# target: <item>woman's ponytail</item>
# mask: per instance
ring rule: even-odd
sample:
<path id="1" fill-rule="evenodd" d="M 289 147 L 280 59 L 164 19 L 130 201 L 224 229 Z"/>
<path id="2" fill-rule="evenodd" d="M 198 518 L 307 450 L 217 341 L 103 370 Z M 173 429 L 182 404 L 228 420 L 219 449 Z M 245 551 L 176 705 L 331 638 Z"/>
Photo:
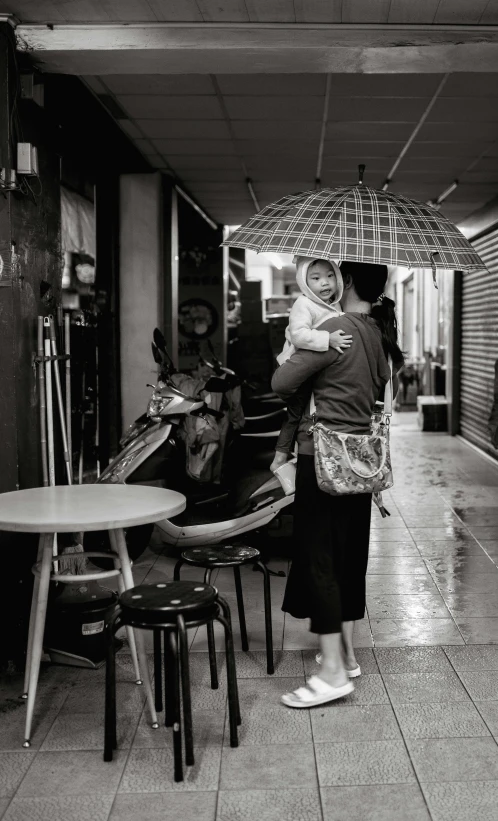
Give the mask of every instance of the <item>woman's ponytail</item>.
<path id="1" fill-rule="evenodd" d="M 398 327 L 394 301 L 382 294 L 379 302 L 372 306 L 371 315 L 377 322 L 381 331 L 384 350 L 392 358 L 394 367 L 397 371 L 403 363 L 404 357 L 398 343 Z"/>

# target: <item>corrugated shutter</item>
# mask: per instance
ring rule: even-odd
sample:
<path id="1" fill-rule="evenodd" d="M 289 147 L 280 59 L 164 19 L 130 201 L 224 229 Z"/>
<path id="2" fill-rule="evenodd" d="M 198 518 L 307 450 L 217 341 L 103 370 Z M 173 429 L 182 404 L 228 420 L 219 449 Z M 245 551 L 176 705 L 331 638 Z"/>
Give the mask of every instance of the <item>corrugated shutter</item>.
<path id="1" fill-rule="evenodd" d="M 490 272 L 462 273 L 462 336 L 461 359 L 461 411 L 460 418 L 461 432 L 464 437 L 497 458 L 497 451 L 492 447 L 487 426 L 493 399 L 494 373 L 494 365 L 498 355 L 498 229 L 491 233 L 474 241 L 473 244 Z"/>

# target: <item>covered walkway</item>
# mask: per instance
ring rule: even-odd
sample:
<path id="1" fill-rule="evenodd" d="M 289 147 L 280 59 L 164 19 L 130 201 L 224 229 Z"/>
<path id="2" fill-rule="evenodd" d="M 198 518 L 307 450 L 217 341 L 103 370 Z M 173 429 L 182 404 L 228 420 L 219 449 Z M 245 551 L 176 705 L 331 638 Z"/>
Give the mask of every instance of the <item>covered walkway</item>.
<path id="1" fill-rule="evenodd" d="M 420 434 L 411 414 L 399 414 L 393 429 L 396 483 L 387 503 L 392 517 L 382 521 L 375 510 L 368 582 L 368 617 L 357 632 L 358 659 L 363 671 L 352 698 L 310 711 L 292 711 L 279 704 L 280 693 L 299 686 L 314 667 L 315 642 L 303 625 L 283 617 L 280 608 L 284 580 L 273 579 L 273 605 L 277 667 L 275 677 L 266 677 L 261 576 L 248 570 L 243 577 L 251 653 L 237 655 L 243 722 L 238 750 L 230 749 L 225 731 L 226 690 L 211 691 L 204 635 L 193 635 L 191 663 L 194 686 L 196 763 L 182 784 L 173 783 L 169 733 L 150 730 L 143 712 L 143 692 L 133 684 L 127 652 L 120 655 L 119 716 L 119 752 L 111 765 L 102 763 L 103 672 L 47 666 L 42 674 L 36 733 L 31 751 L 21 750 L 24 705 L 17 698 L 22 686 L 18 677 L 3 681 L 0 691 L 0 809 L 6 821 L 71 819 L 75 821 L 171 821 L 178 818 L 217 821 L 291 821 L 490 821 L 496 817 L 498 785 L 498 468 L 462 443 L 443 434 Z M 136 581 L 153 581 L 171 575 L 173 560 L 161 554 L 161 546 L 155 542 L 136 569 Z M 234 602 L 228 574 L 220 574 L 214 583 Z"/>

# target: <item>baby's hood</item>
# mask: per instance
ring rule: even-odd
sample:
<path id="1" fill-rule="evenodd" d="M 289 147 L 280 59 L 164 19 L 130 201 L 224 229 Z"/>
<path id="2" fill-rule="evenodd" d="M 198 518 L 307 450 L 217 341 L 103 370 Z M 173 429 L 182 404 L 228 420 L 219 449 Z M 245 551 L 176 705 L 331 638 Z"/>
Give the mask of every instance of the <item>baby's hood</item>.
<path id="1" fill-rule="evenodd" d="M 314 302 L 322 306 L 327 306 L 328 303 L 324 302 L 319 296 L 313 293 L 307 284 L 307 274 L 310 264 L 315 261 L 315 258 L 304 257 L 296 256 L 296 281 L 300 290 L 303 294 Z M 334 303 L 329 303 L 330 306 L 335 305 L 340 302 L 343 294 L 343 281 L 341 272 L 338 265 L 334 261 L 329 261 L 333 269 L 336 276 L 337 290 L 337 294 Z"/>

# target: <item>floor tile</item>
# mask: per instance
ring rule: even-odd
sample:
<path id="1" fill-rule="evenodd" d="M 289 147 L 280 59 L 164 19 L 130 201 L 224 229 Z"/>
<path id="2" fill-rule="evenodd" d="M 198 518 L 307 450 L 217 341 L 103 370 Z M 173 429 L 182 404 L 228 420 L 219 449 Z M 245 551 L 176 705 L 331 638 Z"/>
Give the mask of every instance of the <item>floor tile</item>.
<path id="1" fill-rule="evenodd" d="M 21 751 L 25 736 L 26 702 L 22 701 L 13 705 L 11 710 L 3 704 L 4 709 L 0 714 L 0 751 L 8 751 L 17 752 Z M 58 713 L 54 712 L 40 713 L 36 711 L 33 721 L 31 739 L 31 751 L 39 749 L 51 727 Z"/>
<path id="2" fill-rule="evenodd" d="M 284 789 L 244 790 L 220 790 L 216 821 L 264 821 L 318 821 L 322 821 L 322 816 L 318 789 L 298 789 L 285 787 Z"/>
<path id="3" fill-rule="evenodd" d="M 399 784 L 393 785 L 388 784 L 374 785 L 370 784 L 366 786 L 325 787 L 321 789 L 323 812 L 323 821 L 345 821 L 350 818 L 356 821 L 430 821 L 430 817 L 420 788 L 415 785 Z"/>
<path id="4" fill-rule="evenodd" d="M 69 714 L 76 713 L 95 713 L 104 716 L 105 691 L 104 682 L 96 682 L 90 685 L 74 687 L 69 693 L 61 709 L 61 713 Z M 145 703 L 145 688 L 130 681 L 116 683 L 116 699 L 118 712 L 129 712 L 136 713 L 141 711 Z"/>
<path id="5" fill-rule="evenodd" d="M 478 671 L 474 672 L 464 671 L 457 673 L 473 700 L 478 700 L 482 701 L 491 700 L 498 700 L 498 671 Z"/>
<path id="6" fill-rule="evenodd" d="M 453 672 L 422 672 L 419 673 L 384 674 L 383 679 L 390 698 L 394 704 L 421 703 L 444 703 L 468 701 L 469 697 L 457 674 Z"/>
<path id="7" fill-rule="evenodd" d="M 176 791 L 180 792 L 197 791 L 203 792 L 218 790 L 221 756 L 221 747 L 195 747 L 195 765 L 184 769 L 184 780 L 180 782 L 174 782 L 173 752 L 171 747 L 157 749 L 141 749 L 135 748 L 131 750 L 119 787 L 118 793 L 155 793 Z"/>
<path id="8" fill-rule="evenodd" d="M 5 811 L 9 805 L 10 801 L 10 799 L 0 799 L 0 818 L 2 818 Z"/>
<path id="9" fill-rule="evenodd" d="M 246 745 L 308 744 L 313 742 L 311 730 L 309 711 L 287 708 L 283 705 L 272 707 L 265 707 L 260 704 L 255 704 L 249 707 L 241 701 L 242 724 L 239 728 L 239 745 Z M 229 728 L 227 719 L 225 726 L 225 745 L 229 747 Z"/>
<path id="10" fill-rule="evenodd" d="M 202 821 L 215 821 L 217 797 L 216 791 L 209 792 L 159 793 L 142 794 L 119 794 L 116 798 L 108 821 L 176 821 L 180 819 Z"/>
<path id="11" fill-rule="evenodd" d="M 415 595 L 399 594 L 383 594 L 371 596 L 367 599 L 369 617 L 380 619 L 386 618 L 395 619 L 442 618 L 449 618 L 450 614 L 441 595 L 437 593 Z"/>
<path id="12" fill-rule="evenodd" d="M 62 752 L 39 752 L 34 762 L 19 788 L 18 795 L 24 797 L 45 797 L 55 795 L 61 796 L 95 794 L 113 794 L 116 790 L 124 768 L 127 752 L 116 751 L 112 762 L 103 763 L 101 751 L 66 751 Z"/>
<path id="13" fill-rule="evenodd" d="M 403 742 L 396 740 L 388 741 L 373 741 L 325 743 L 316 743 L 315 747 L 319 780 L 321 787 L 339 785 L 384 784 L 415 783 L 415 776 Z"/>
<path id="14" fill-rule="evenodd" d="M 445 571 L 433 571 L 432 577 L 441 592 L 464 593 L 493 594 L 498 595 L 498 578 L 494 571 L 488 574 L 483 573 L 475 574 L 468 574 L 464 577 Z"/>
<path id="15" fill-rule="evenodd" d="M 493 738 L 453 738 L 416 740 L 418 739 L 407 739 L 407 744 L 414 767 L 421 782 L 447 782 L 493 780 L 498 780 L 498 746 Z"/>
<path id="16" fill-rule="evenodd" d="M 42 751 L 87 750 L 103 750 L 104 744 L 104 732 L 103 715 L 93 714 L 61 713 L 55 720 L 41 747 Z M 140 718 L 140 713 L 117 714 L 117 748 L 121 749 L 130 747 Z"/>
<path id="17" fill-rule="evenodd" d="M 498 700 L 488 701 L 476 701 L 474 703 L 480 714 L 486 723 L 492 735 L 496 738 L 498 738 Z"/>
<path id="18" fill-rule="evenodd" d="M 483 553 L 479 555 L 448 555 L 430 558 L 426 558 L 426 564 L 431 574 L 442 573 L 453 573 L 456 578 L 460 578 L 464 581 L 468 577 L 472 578 L 475 574 L 488 573 L 497 574 L 498 570 L 490 558 Z"/>
<path id="19" fill-rule="evenodd" d="M 0 752 L 0 798 L 11 798 L 15 792 L 27 772 L 33 763 L 36 756 L 36 752 L 25 751 L 20 752 Z"/>
<path id="20" fill-rule="evenodd" d="M 458 783 L 443 783 L 439 784 L 423 783 L 422 788 L 429 806 L 433 821 L 495 821 L 498 802 L 498 780 L 490 781 L 473 781 Z"/>
<path id="21" fill-rule="evenodd" d="M 467 671 L 472 672 L 486 670 L 493 670 L 498 671 L 498 647 L 487 645 L 470 645 L 461 647 L 455 646 L 450 646 L 442 648 L 453 666 L 458 671 Z"/>
<path id="22" fill-rule="evenodd" d="M 428 559 L 440 557 L 453 557 L 457 559 L 464 556 L 482 556 L 483 550 L 481 546 L 475 541 L 456 544 L 454 541 L 433 540 L 428 542 L 417 541 L 417 549 L 422 557 Z"/>
<path id="23" fill-rule="evenodd" d="M 466 702 L 460 703 L 433 703 L 395 704 L 395 712 L 403 734 L 404 738 L 440 738 L 486 736 L 490 733 L 473 704 Z"/>
<path id="24" fill-rule="evenodd" d="M 441 647 L 404 647 L 402 648 L 376 648 L 374 652 L 381 673 L 407 673 L 438 672 L 449 672 L 453 669 Z"/>
<path id="25" fill-rule="evenodd" d="M 4 817 L 4 821 L 69 821 L 107 821 L 113 801 L 114 795 L 95 795 L 91 793 L 84 796 L 60 796 L 56 795 L 50 796 L 26 798 L 16 796 L 11 803 Z"/>
<path id="26" fill-rule="evenodd" d="M 482 526 L 476 526 L 472 525 L 470 528 L 472 533 L 478 541 L 485 540 L 494 540 L 498 539 L 498 525 Z"/>
<path id="27" fill-rule="evenodd" d="M 352 739 L 356 741 L 371 741 L 397 739 L 401 738 L 399 727 L 392 707 L 388 704 L 350 705 L 344 710 L 339 705 L 330 704 L 324 707 L 315 709 L 310 712 L 313 731 L 313 738 L 315 742 L 346 742 Z"/>
<path id="28" fill-rule="evenodd" d="M 370 538 L 371 543 L 376 542 L 409 542 L 413 541 L 408 528 L 404 527 L 393 529 L 382 529 L 372 530 Z"/>
<path id="29" fill-rule="evenodd" d="M 398 620 L 372 618 L 370 621 L 375 647 L 384 646 L 398 647 L 410 645 L 414 646 L 427 645 L 454 644 L 463 644 L 464 640 L 455 622 L 451 618 L 425 619 L 396 619 Z"/>
<path id="30" fill-rule="evenodd" d="M 259 706 L 263 708 L 279 707 L 281 703 L 280 699 L 282 694 L 296 689 L 305 683 L 304 674 L 298 677 L 282 678 L 267 677 L 264 679 L 259 678 L 253 679 L 240 679 L 238 683 L 239 697 L 241 708 L 254 708 Z"/>
<path id="31" fill-rule="evenodd" d="M 266 651 L 258 651 L 240 652 L 236 653 L 236 667 L 238 679 L 248 678 L 263 677 L 267 677 L 266 664 Z M 275 677 L 289 677 L 302 675 L 304 671 L 301 650 L 294 651 L 286 650 L 285 653 L 281 650 L 276 650 L 274 654 Z"/>
<path id="32" fill-rule="evenodd" d="M 345 700 L 340 702 L 342 705 L 386 704 L 390 702 L 383 682 L 380 674 L 369 674 L 363 675 L 354 680 L 354 692 L 350 695 Z"/>
<path id="33" fill-rule="evenodd" d="M 369 559 L 368 566 L 368 573 L 372 575 L 380 575 L 384 574 L 391 575 L 419 575 L 424 576 L 428 575 L 428 570 L 422 558 L 410 556 L 401 556 L 387 557 L 373 557 Z"/>
<path id="34" fill-rule="evenodd" d="M 391 557 L 415 557 L 420 558 L 420 553 L 414 542 L 408 541 L 410 542 L 370 542 L 369 553 L 370 558 Z"/>
<path id="35" fill-rule="evenodd" d="M 410 533 L 416 544 L 420 541 L 427 542 L 425 541 L 440 540 L 446 541 L 453 540 L 457 543 L 461 543 L 467 541 L 474 541 L 471 534 L 465 526 L 453 525 L 438 527 L 422 527 L 418 526 L 409 528 Z"/>
<path id="36" fill-rule="evenodd" d="M 478 644 L 483 643 L 498 644 L 498 617 L 474 617 L 476 618 L 455 617 L 455 621 L 466 643 L 471 644 Z"/>
<path id="37" fill-rule="evenodd" d="M 490 540 L 484 540 L 480 539 L 479 543 L 482 548 L 486 553 L 488 555 L 495 561 L 497 560 L 498 556 L 498 539 Z"/>
<path id="38" fill-rule="evenodd" d="M 279 789 L 284 784 L 291 784 L 296 788 L 310 788 L 316 784 L 315 756 L 312 744 L 299 744 L 301 745 L 242 746 L 237 749 L 224 748 L 222 761 L 220 785 L 220 790 L 253 790 Z"/>
<path id="39" fill-rule="evenodd" d="M 452 616 L 456 618 L 498 617 L 498 597 L 493 594 L 461 593 L 456 594 L 449 593 L 443 597 Z"/>
<path id="40" fill-rule="evenodd" d="M 379 669 L 372 649 L 360 647 L 355 649 L 355 653 L 356 659 L 361 668 L 362 675 L 379 673 Z M 302 652 L 306 676 L 317 672 L 319 668 L 316 662 L 317 650 L 306 650 Z"/>
<path id="41" fill-rule="evenodd" d="M 428 574 L 426 576 L 416 575 L 381 574 L 375 575 L 374 573 L 367 575 L 366 582 L 367 596 L 382 594 L 414 594 L 437 593 L 438 589 L 432 577 Z"/>
<path id="42" fill-rule="evenodd" d="M 199 710 L 195 709 L 192 714 L 193 724 L 194 747 L 213 746 L 221 746 L 223 742 L 225 719 L 225 710 Z M 152 728 L 148 714 L 145 711 L 140 720 L 133 742 L 133 748 L 172 748 L 172 740 L 170 728 L 164 728 L 164 712 L 158 713 L 159 728 Z M 244 711 L 243 717 L 245 721 L 246 716 Z"/>

